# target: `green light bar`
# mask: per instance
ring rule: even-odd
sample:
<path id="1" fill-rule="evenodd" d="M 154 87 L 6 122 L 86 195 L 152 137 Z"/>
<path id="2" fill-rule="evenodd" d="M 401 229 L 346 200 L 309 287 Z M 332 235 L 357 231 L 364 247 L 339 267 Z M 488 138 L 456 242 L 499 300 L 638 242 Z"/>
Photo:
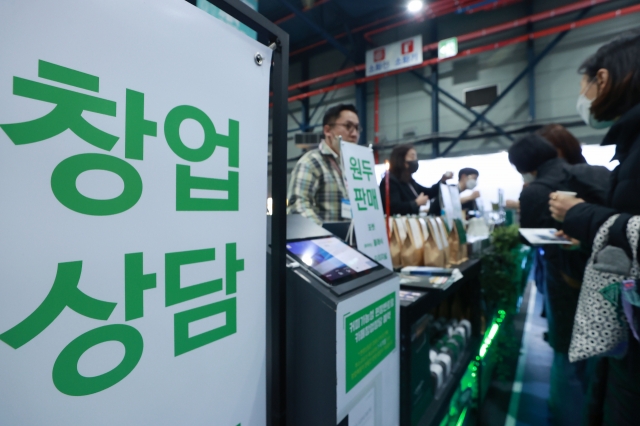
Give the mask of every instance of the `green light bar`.
<path id="1" fill-rule="evenodd" d="M 468 408 L 466 407 L 465 407 L 458 420 L 456 424 L 456 426 L 462 426 L 464 423 Z"/>
<path id="2" fill-rule="evenodd" d="M 493 324 L 488 336 L 489 341 L 492 341 L 496 334 L 500 326 L 496 323 Z"/>
<path id="3" fill-rule="evenodd" d="M 485 338 L 481 346 L 479 351 L 479 355 L 480 359 L 484 358 L 486 354 L 488 349 L 491 345 L 494 338 L 499 330 L 501 324 L 506 316 L 506 312 L 503 310 L 498 310 L 498 318 L 496 318 Z"/>

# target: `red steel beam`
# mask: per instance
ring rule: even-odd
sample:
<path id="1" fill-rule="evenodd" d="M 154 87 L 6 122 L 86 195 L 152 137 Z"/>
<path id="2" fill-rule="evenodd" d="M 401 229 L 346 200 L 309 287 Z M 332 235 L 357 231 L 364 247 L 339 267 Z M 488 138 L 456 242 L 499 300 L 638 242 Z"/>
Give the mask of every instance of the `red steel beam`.
<path id="1" fill-rule="evenodd" d="M 445 59 L 431 58 L 415 66 L 382 74 L 366 77 L 356 79 L 290 97 L 288 102 L 304 99 L 324 93 L 376 80 L 390 76 L 425 67 L 437 63 L 477 54 L 524 42 L 544 37 L 565 31 L 583 27 L 616 18 L 617 17 L 640 12 L 640 4 L 638 4 L 574 22 L 561 25 L 510 39 L 470 49 L 464 50 L 454 57 Z"/>
<path id="2" fill-rule="evenodd" d="M 529 23 L 537 22 L 557 16 L 576 11 L 589 7 L 611 1 L 609 0 L 584 0 L 568 5 L 550 10 L 484 29 L 468 33 L 457 37 L 459 43 L 466 42 L 503 31 L 527 25 Z M 321 76 L 289 86 L 289 90 L 295 90 L 348 74 L 364 70 L 366 65 L 361 64 L 356 66 L 340 71 Z M 424 46 L 422 51 L 436 50 L 439 43 L 435 42 Z M 310 48 L 315 47 L 317 44 L 307 47 Z M 323 40 L 320 44 L 326 43 Z"/>

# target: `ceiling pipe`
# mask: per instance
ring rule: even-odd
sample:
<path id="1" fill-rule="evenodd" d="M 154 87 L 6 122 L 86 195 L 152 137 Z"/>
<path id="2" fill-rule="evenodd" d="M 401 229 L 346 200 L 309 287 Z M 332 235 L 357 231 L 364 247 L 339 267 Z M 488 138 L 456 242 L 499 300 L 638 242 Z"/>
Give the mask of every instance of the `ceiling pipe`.
<path id="1" fill-rule="evenodd" d="M 584 0 L 566 6 L 560 7 L 519 19 L 462 35 L 457 37 L 459 43 L 465 42 L 477 39 L 503 31 L 527 25 L 527 24 L 537 22 L 590 7 L 610 1 L 611 0 Z M 365 63 L 339 71 L 324 75 L 289 86 L 289 90 L 299 89 L 305 87 L 338 77 L 365 70 Z M 438 46 L 437 42 L 423 46 L 423 51 L 436 50 Z"/>
<path id="2" fill-rule="evenodd" d="M 402 12 L 397 14 L 382 18 L 351 30 L 351 34 L 357 33 L 365 29 L 388 21 L 404 15 L 406 13 Z M 291 52 L 290 57 L 309 50 L 327 43 L 327 40 L 324 39 L 312 44 Z M 347 36 L 347 32 L 344 32 L 334 37 L 334 39 L 339 39 Z"/>
<path id="3" fill-rule="evenodd" d="M 372 42 L 371 37 L 375 35 L 403 25 L 422 21 L 427 18 L 435 18 L 458 11 L 462 7 L 471 6 L 475 4 L 483 3 L 487 0 L 467 0 L 460 2 L 455 2 L 452 0 L 448 2 L 441 1 L 426 7 L 423 12 L 415 15 L 408 18 L 383 27 L 367 32 L 363 36 L 368 42 Z"/>
<path id="4" fill-rule="evenodd" d="M 427 9 L 434 12 L 429 15 L 429 17 L 434 18 L 455 12 L 457 9 L 456 3 L 461 3 L 454 0 L 450 0 L 448 1 L 441 1 L 433 4 L 431 9 Z M 353 29 L 350 33 L 354 34 L 371 27 L 401 17 L 406 16 L 406 12 L 402 10 L 402 12 L 379 19 L 370 23 Z M 320 41 L 293 51 L 290 53 L 290 57 L 294 56 L 322 45 L 327 44 L 327 40 L 320 40 Z M 400 21 L 400 25 L 410 22 L 414 22 L 416 18 L 412 16 L 411 18 Z M 344 32 L 333 37 L 335 39 L 339 39 L 347 36 L 347 32 Z M 462 0 L 462 3 L 468 3 L 479 2 L 483 0 Z M 445 6 L 440 6 L 442 4 Z"/>
<path id="5" fill-rule="evenodd" d="M 494 10 L 500 7 L 503 7 L 524 1 L 522 0 L 504 0 L 502 1 L 493 3 L 481 6 L 473 7 L 468 10 L 463 11 L 466 14 L 471 14 L 483 11 Z"/>
<path id="6" fill-rule="evenodd" d="M 546 11 L 508 22 L 465 34 L 457 37 L 459 43 L 473 40 L 500 32 L 523 26 L 565 14 L 581 10 L 590 7 L 609 2 L 611 0 L 585 0 L 565 6 Z M 438 41 L 424 46 L 422 51 L 426 52 L 430 50 L 437 50 L 438 46 Z"/>
<path id="7" fill-rule="evenodd" d="M 321 5 L 326 3 L 330 1 L 331 0 L 319 0 L 309 7 L 306 7 L 301 10 L 305 12 Z M 292 13 L 279 19 L 273 22 L 277 25 L 279 25 L 295 17 L 296 15 Z"/>
<path id="8" fill-rule="evenodd" d="M 528 40 L 533 40 L 569 30 L 594 24 L 616 18 L 622 16 L 640 12 L 640 4 L 605 13 L 577 21 L 538 31 L 502 41 L 462 51 L 455 57 L 444 59 L 432 58 L 424 61 L 420 64 L 415 66 L 382 74 L 366 77 L 356 79 L 297 95 L 289 97 L 289 102 L 304 99 L 324 93 L 337 90 L 359 84 L 418 69 L 437 63 L 477 54 L 524 42 Z"/>

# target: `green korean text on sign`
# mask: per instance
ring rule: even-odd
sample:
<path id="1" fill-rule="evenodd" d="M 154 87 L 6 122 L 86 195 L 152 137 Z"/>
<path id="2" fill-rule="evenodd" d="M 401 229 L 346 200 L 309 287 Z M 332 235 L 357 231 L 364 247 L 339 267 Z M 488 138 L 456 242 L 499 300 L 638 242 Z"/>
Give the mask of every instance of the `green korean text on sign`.
<path id="1" fill-rule="evenodd" d="M 396 335 L 396 293 L 394 292 L 346 318 L 346 392 L 350 391 L 357 384 L 395 349 Z"/>
<path id="2" fill-rule="evenodd" d="M 458 41 L 456 37 L 446 39 L 439 41 L 438 46 L 438 59 L 444 59 L 456 56 L 458 53 Z"/>

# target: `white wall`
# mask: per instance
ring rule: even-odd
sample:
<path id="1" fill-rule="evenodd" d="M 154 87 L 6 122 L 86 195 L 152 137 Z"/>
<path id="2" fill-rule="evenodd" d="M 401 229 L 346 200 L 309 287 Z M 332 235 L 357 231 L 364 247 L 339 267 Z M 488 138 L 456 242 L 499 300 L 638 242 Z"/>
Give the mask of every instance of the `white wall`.
<path id="1" fill-rule="evenodd" d="M 480 173 L 477 189 L 481 194 L 481 199 L 486 211 L 491 208 L 491 203 L 498 203 L 498 188 L 505 191 L 505 199 L 518 200 L 523 184 L 521 176 L 509 162 L 507 151 L 493 154 L 477 155 L 426 160 L 419 161 L 419 169 L 413 176 L 416 181 L 422 185 L 429 187 L 438 181 L 446 171 L 454 172 L 454 178 L 448 181 L 449 184 L 457 183 L 458 170 L 467 167 L 476 168 Z M 612 170 L 618 162 L 610 162 L 615 150 L 614 146 L 583 145 L 582 152 L 590 165 L 602 165 Z M 375 170 L 378 183 L 382 180 L 385 169 L 385 164 L 375 166 Z"/>

